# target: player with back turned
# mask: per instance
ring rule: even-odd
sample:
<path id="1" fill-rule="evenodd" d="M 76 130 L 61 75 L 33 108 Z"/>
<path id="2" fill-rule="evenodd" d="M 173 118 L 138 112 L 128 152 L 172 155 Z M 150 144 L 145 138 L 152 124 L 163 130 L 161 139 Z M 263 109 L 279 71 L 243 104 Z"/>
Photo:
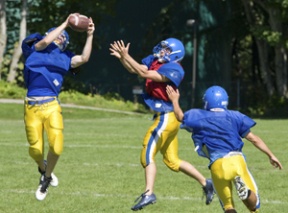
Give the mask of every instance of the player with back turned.
<path id="1" fill-rule="evenodd" d="M 166 86 L 169 85 L 178 88 L 184 76 L 184 71 L 179 62 L 184 58 L 185 52 L 182 42 L 175 38 L 169 38 L 162 41 L 154 47 L 153 54 L 148 56 L 143 59 L 141 64 L 135 61 L 128 53 L 130 44 L 125 45 L 123 41 L 116 41 L 110 45 L 111 55 L 119 59 L 123 66 L 131 73 L 136 74 L 146 79 L 146 83 L 145 87 L 146 93 L 143 95 L 145 103 L 155 112 L 154 121 L 144 137 L 143 146 L 141 154 L 141 163 L 145 171 L 145 181 L 146 179 L 145 192 L 139 197 L 139 201 L 131 209 L 135 211 L 139 210 L 148 205 L 156 202 L 156 195 L 153 193 L 156 174 L 155 156 L 159 150 L 163 156 L 163 161 L 167 167 L 176 172 L 180 171 L 196 180 L 201 184 L 206 195 L 206 204 L 210 204 L 213 198 L 213 186 L 211 180 L 204 177 L 196 168 L 186 161 L 179 159 L 178 154 L 178 140 L 177 136 L 180 124 L 177 120 L 173 111 L 173 106 L 166 93 Z"/>
<path id="2" fill-rule="evenodd" d="M 232 186 L 234 184 L 239 197 L 251 212 L 259 212 L 260 204 L 260 200 L 256 183 L 248 168 L 245 157 L 242 151 L 244 144 L 241 138 L 245 138 L 250 142 L 258 149 L 267 155 L 271 164 L 276 168 L 283 169 L 280 162 L 260 137 L 251 132 L 251 128 L 256 124 L 254 120 L 238 111 L 228 110 L 228 96 L 224 88 L 217 86 L 208 87 L 203 97 L 204 109 L 191 109 L 183 113 L 179 103 L 180 92 L 168 85 L 167 88 L 167 93 L 174 106 L 174 110 L 177 120 L 182 122 L 181 127 L 192 133 L 192 138 L 199 156 L 201 156 L 209 159 L 209 167 L 216 192 L 219 198 L 222 207 L 225 213 L 236 213 L 235 207 L 233 199 Z"/>
<path id="3" fill-rule="evenodd" d="M 73 69 L 85 63 L 89 60 L 91 54 L 94 28 L 94 24 L 91 18 L 87 31 L 87 38 L 81 55 L 75 55 L 66 49 L 69 42 L 69 35 L 65 30 L 69 25 L 69 17 L 74 14 L 70 14 L 68 18 L 59 26 L 49 29 L 44 37 L 38 33 L 31 34 L 23 40 L 22 45 L 23 54 L 25 59 L 24 77 L 27 88 L 27 96 L 25 99 L 25 118 L 24 116 L 26 134 L 29 145 L 29 153 L 38 166 L 38 170 L 41 174 L 38 188 L 35 194 L 38 200 L 44 200 L 47 194 L 49 185 L 58 186 L 58 179 L 53 172 L 57 162 L 63 150 L 63 120 L 61 107 L 59 103 L 58 96 L 60 92 L 64 77 L 70 70 L 73 75 Z M 46 131 L 48 137 L 49 149 L 47 156 L 47 162 L 44 158 L 44 131 Z"/>

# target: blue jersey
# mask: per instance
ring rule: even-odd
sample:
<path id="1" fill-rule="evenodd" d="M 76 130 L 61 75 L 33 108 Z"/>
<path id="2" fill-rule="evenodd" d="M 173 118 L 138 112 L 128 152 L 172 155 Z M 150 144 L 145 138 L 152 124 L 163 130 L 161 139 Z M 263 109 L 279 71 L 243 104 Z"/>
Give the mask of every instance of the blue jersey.
<path id="1" fill-rule="evenodd" d="M 257 124 L 252 119 L 245 115 L 237 111 L 228 110 L 220 111 L 210 111 L 199 109 L 192 109 L 184 113 L 183 121 L 180 127 L 192 132 L 192 138 L 197 151 L 200 156 L 209 158 L 210 162 L 209 167 L 216 159 L 221 158 L 230 152 L 235 151 L 241 151 L 244 144 L 242 140 L 250 131 L 250 128 Z"/>
<path id="2" fill-rule="evenodd" d="M 62 86 L 63 78 L 71 68 L 71 58 L 75 55 L 68 51 L 61 51 L 53 42 L 49 45 L 42 51 L 36 51 L 34 45 L 43 38 L 40 34 L 36 33 L 29 36 L 23 40 L 22 44 L 22 48 L 23 54 L 26 60 L 24 70 L 24 77 L 26 85 L 28 89 L 27 96 L 58 96 Z"/>

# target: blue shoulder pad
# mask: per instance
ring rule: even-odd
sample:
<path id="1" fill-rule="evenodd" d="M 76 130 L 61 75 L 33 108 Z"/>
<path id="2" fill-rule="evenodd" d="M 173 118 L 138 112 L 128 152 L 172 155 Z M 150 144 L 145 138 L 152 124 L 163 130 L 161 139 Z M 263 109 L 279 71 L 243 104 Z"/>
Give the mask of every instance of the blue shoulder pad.
<path id="1" fill-rule="evenodd" d="M 166 77 L 172 81 L 176 86 L 177 87 L 179 87 L 180 84 L 183 79 L 184 75 L 184 71 L 181 65 L 177 63 L 173 62 L 169 63 L 166 63 L 158 69 L 158 73 L 165 76 Z"/>
<path id="2" fill-rule="evenodd" d="M 33 45 L 34 44 L 41 40 L 42 40 L 43 36 L 39 33 L 36 33 L 32 34 L 25 38 L 22 42 L 22 47 L 21 45 L 22 49 L 23 55 L 25 58 L 26 60 L 30 55 L 33 51 L 34 51 L 32 47 Z"/>
<path id="3" fill-rule="evenodd" d="M 142 59 L 142 64 L 146 65 L 148 68 L 150 67 L 152 63 L 155 59 L 156 58 L 152 55 L 150 55 Z"/>

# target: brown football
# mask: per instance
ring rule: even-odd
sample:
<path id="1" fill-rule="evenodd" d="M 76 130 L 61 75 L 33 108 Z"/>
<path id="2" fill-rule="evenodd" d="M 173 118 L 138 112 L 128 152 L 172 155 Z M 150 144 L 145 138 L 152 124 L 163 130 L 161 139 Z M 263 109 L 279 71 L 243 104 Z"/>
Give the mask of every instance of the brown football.
<path id="1" fill-rule="evenodd" d="M 69 26 L 72 30 L 79 32 L 83 32 L 87 31 L 87 30 L 89 26 L 90 21 L 88 17 L 84 15 L 77 13 L 71 14 L 68 20 Z"/>

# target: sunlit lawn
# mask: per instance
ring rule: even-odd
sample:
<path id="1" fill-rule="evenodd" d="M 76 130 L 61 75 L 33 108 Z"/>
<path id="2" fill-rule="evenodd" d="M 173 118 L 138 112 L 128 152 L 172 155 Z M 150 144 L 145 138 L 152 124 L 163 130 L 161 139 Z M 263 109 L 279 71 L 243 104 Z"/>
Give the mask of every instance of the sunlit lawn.
<path id="1" fill-rule="evenodd" d="M 36 201 L 34 194 L 38 184 L 39 176 L 36 165 L 28 155 L 28 147 L 24 130 L 22 105 L 6 104 L 0 104 L 0 164 L 0 212 L 6 213 L 29 212 L 83 213 L 88 212 L 129 212 L 134 200 L 144 191 L 144 179 L 143 170 L 139 163 L 141 144 L 146 130 L 151 123 L 151 115 L 133 115 L 69 108 L 62 108 L 65 120 L 65 146 L 64 151 L 55 170 L 60 182 L 57 188 L 50 187 L 47 197 L 43 202 Z M 283 163 L 284 170 L 280 171 L 273 169 L 269 162 L 267 157 L 247 142 L 244 149 L 247 157 L 249 167 L 257 182 L 261 198 L 262 213 L 287 212 L 288 206 L 287 199 L 288 195 L 287 172 L 287 134 L 288 120 L 256 120 L 258 124 L 252 129 L 256 134 L 260 135 Z M 197 182 L 180 173 L 171 172 L 162 162 L 161 155 L 157 154 L 157 160 L 158 170 L 155 191 L 157 198 L 157 203 L 145 208 L 140 212 L 160 212 L 167 213 L 184 212 L 200 213 L 205 212 L 222 213 L 217 197 L 208 207 L 202 199 L 202 189 Z M 205 176 L 209 177 L 209 171 L 207 167 L 207 160 L 197 156 L 188 133 L 180 129 L 179 139 L 180 145 L 179 153 L 180 157 L 193 163 Z M 248 212 L 235 195 L 238 213 Z"/>

